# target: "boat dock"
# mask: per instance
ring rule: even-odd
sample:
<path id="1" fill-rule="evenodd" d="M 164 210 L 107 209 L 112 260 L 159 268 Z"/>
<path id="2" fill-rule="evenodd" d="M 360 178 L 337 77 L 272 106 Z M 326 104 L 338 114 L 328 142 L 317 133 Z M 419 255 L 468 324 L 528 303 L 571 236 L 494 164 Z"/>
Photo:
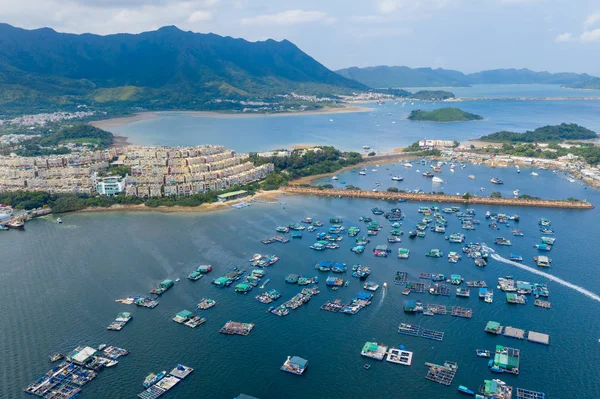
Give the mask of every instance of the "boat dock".
<path id="1" fill-rule="evenodd" d="M 235 335 L 239 335 L 248 336 L 251 331 L 255 325 L 251 323 L 245 323 L 229 321 L 218 331 L 223 334 Z"/>
<path id="2" fill-rule="evenodd" d="M 535 299 L 534 304 L 535 306 L 543 308 L 550 309 L 551 307 L 551 302 L 538 299 Z"/>
<path id="3" fill-rule="evenodd" d="M 193 368 L 182 365 L 179 365 L 171 371 L 168 376 L 163 378 L 147 389 L 136 396 L 142 399 L 155 399 L 161 396 L 171 389 L 185 378 L 195 370 Z"/>
<path id="4" fill-rule="evenodd" d="M 528 390 L 521 388 L 516 388 L 516 399 L 545 399 L 545 394 L 541 392 L 539 392 Z"/>
<path id="5" fill-rule="evenodd" d="M 515 198 L 497 198 L 472 196 L 465 200 L 464 196 L 417 193 L 402 193 L 378 192 L 359 190 L 327 189 L 320 189 L 313 187 L 309 187 L 290 186 L 281 188 L 285 193 L 300 195 L 310 195 L 332 197 L 339 197 L 382 199 L 435 203 L 457 203 L 466 205 L 481 204 L 503 206 L 514 206 L 546 208 L 582 209 L 583 210 L 595 208 L 591 203 L 584 201 L 550 200 L 539 199 L 539 200 Z"/>
<path id="6" fill-rule="evenodd" d="M 453 306 L 452 309 L 451 315 L 457 317 L 468 318 L 472 318 L 472 313 L 473 315 L 472 309 L 459 307 L 457 306 Z"/>
<path id="7" fill-rule="evenodd" d="M 456 374 L 458 367 L 457 363 L 448 361 L 444 361 L 444 365 L 439 365 L 426 362 L 425 364 L 429 369 L 425 379 L 427 379 L 443 385 L 450 386 Z"/>
<path id="8" fill-rule="evenodd" d="M 410 366 L 412 362 L 413 352 L 395 348 L 391 348 L 387 354 L 386 361 L 407 366 Z"/>

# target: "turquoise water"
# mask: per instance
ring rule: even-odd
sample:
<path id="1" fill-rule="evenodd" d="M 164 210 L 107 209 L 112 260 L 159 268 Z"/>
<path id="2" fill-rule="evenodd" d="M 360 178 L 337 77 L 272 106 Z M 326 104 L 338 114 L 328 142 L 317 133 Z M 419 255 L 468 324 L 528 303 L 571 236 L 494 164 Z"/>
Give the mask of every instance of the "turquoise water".
<path id="1" fill-rule="evenodd" d="M 441 234 L 428 233 L 426 238 L 412 240 L 405 236 L 401 245 L 410 248 L 410 260 L 373 258 L 370 248 L 385 241 L 390 224 L 382 220 L 384 231 L 358 256 L 350 252 L 351 240 L 345 236 L 340 249 L 321 253 L 310 250 L 312 232 L 300 240 L 265 246 L 259 240 L 274 235 L 275 226 L 297 222 L 307 216 L 326 221 L 333 215 L 343 217 L 345 226 L 365 227 L 357 219 L 376 205 L 388 209 L 399 205 L 407 216 L 402 227 L 405 232 L 422 218 L 417 212 L 420 203 L 394 204 L 375 200 L 285 197 L 285 203 L 257 204 L 243 210 L 229 210 L 210 214 L 98 213 L 64 214 L 61 226 L 50 218 L 31 221 L 24 232 L 10 231 L 2 234 L 1 277 L 0 398 L 26 397 L 20 390 L 50 368 L 48 355 L 54 351 L 67 351 L 80 344 L 97 345 L 104 342 L 129 349 L 132 353 L 84 388 L 82 398 L 129 398 L 141 391 L 143 379 L 151 371 L 168 370 L 179 362 L 195 368 L 195 372 L 165 396 L 166 398 L 232 398 L 241 392 L 264 398 L 332 397 L 330 398 L 403 397 L 461 398 L 455 390 L 459 383 L 475 390 L 483 380 L 496 377 L 486 367 L 486 360 L 475 356 L 475 348 L 493 349 L 497 343 L 522 349 L 521 372 L 519 376 L 501 376 L 511 385 L 545 392 L 550 399 L 567 397 L 566 388 L 580 398 L 600 397 L 599 303 L 571 289 L 493 259 L 486 268 L 478 268 L 466 259 L 451 265 L 446 259 L 428 259 L 423 253 L 434 247 L 446 253 L 459 247 L 448 243 Z M 600 279 L 597 278 L 598 209 L 583 211 L 475 206 L 481 224 L 466 239 L 491 244 L 498 235 L 512 239 L 513 247 L 493 247 L 506 258 L 510 252 L 520 252 L 526 264 L 538 253 L 531 245 L 539 241 L 538 220 L 542 216 L 552 220 L 558 243 L 549 254 L 554 262 L 547 272 L 596 293 L 600 293 Z M 493 304 L 485 304 L 476 297 L 476 289 L 470 299 L 411 294 L 411 300 L 473 308 L 473 319 L 404 314 L 402 288 L 393 284 L 393 274 L 400 269 L 416 280 L 419 273 L 459 273 L 467 280 L 483 279 L 493 286 L 498 276 L 513 275 L 517 279 L 548 283 L 552 310 L 537 308 L 531 302 L 524 306 L 506 304 L 498 289 Z M 267 307 L 254 299 L 257 290 L 245 296 L 232 289 L 218 289 L 209 282 L 234 265 L 249 267 L 248 260 L 255 252 L 274 254 L 282 259 L 267 269 L 268 287 L 282 292 L 281 303 L 301 290 L 296 286 L 283 283 L 289 272 L 322 277 L 321 290 L 308 304 L 281 318 L 266 312 Z M 489 187 L 488 176 L 498 176 L 506 182 L 503 192 L 517 188 L 532 194 L 584 197 L 600 205 L 600 193 L 543 170 L 537 179 L 513 169 L 458 168 L 453 178 L 445 167 L 442 175 L 448 182 L 443 190 L 451 192 Z M 358 281 L 348 275 L 350 285 L 335 292 L 325 288 L 324 275 L 313 269 L 319 259 L 372 266 L 371 280 L 389 283 L 387 291 L 378 290 L 372 304 L 353 317 L 318 309 L 328 298 L 346 301 L 362 290 Z M 366 340 L 380 342 L 390 346 L 404 345 L 415 354 L 410 368 L 360 357 L 360 350 Z M 550 334 L 550 347 L 503 337 L 488 336 L 483 329 L 488 320 Z M 144 293 L 164 278 L 182 280 L 160 298 L 160 305 L 152 310 L 122 305 L 113 301 L 132 294 Z M 170 321 L 174 314 L 184 309 L 192 310 L 203 296 L 217 300 L 217 306 L 204 312 L 208 322 L 194 330 Z M 458 361 L 459 369 L 453 385 L 450 388 L 426 380 L 424 362 Z M 484 218 L 485 211 L 521 214 L 520 228 L 526 237 L 512 237 L 509 228 L 491 231 Z M 414 171 L 414 177 L 397 165 L 382 166 L 359 183 L 366 188 L 380 180 L 386 187 L 389 173 L 405 174 L 405 185 L 426 188 Z M 403 321 L 446 332 L 443 343 L 397 334 L 397 325 Z M 225 336 L 217 332 L 227 320 L 257 323 L 249 337 Z M 278 370 L 288 355 L 296 355 L 310 360 L 307 372 L 299 377 Z M 121 332 L 110 332 L 104 329 L 121 310 L 133 312 L 134 318 Z M 213 264 L 213 272 L 195 283 L 184 278 L 199 263 Z M 448 215 L 448 232 L 461 231 L 458 218 Z M 340 174 L 340 180 L 360 179 L 351 171 Z M 469 173 L 478 176 L 474 182 L 466 177 Z"/>
<path id="2" fill-rule="evenodd" d="M 563 101 L 541 101 L 477 100 L 454 103 L 404 102 L 387 102 L 381 105 L 371 103 L 363 105 L 372 109 L 368 112 L 326 115 L 320 114 L 259 117 L 255 116 L 221 117 L 199 116 L 177 113 L 162 114 L 158 119 L 140 121 L 110 129 L 113 133 L 128 137 L 131 143 L 147 145 L 196 145 L 200 143 L 220 144 L 241 152 L 271 150 L 277 148 L 288 148 L 297 144 L 331 145 L 344 150 L 362 151 L 363 145 L 368 145 L 376 151 L 387 152 L 425 138 L 463 141 L 498 131 L 507 130 L 521 132 L 549 124 L 576 123 L 600 132 L 600 101 L 567 100 Z M 406 119 L 412 109 L 431 110 L 447 106 L 456 107 L 483 116 L 485 120 L 455 123 L 414 122 Z"/>

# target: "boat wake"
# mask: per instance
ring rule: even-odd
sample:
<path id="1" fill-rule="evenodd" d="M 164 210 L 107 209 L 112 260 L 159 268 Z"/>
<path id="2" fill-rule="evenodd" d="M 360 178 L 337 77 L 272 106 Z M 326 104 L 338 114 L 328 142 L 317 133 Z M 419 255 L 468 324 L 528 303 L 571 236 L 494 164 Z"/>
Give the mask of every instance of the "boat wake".
<path id="1" fill-rule="evenodd" d="M 552 280 L 552 281 L 564 286 L 572 289 L 584 295 L 593 300 L 600 302 L 600 296 L 584 288 L 569 282 L 558 277 L 541 271 L 535 268 L 504 258 L 495 252 L 495 250 L 484 244 L 482 246 L 490 255 L 494 260 L 507 264 L 509 264 L 537 275 L 539 275 Z"/>

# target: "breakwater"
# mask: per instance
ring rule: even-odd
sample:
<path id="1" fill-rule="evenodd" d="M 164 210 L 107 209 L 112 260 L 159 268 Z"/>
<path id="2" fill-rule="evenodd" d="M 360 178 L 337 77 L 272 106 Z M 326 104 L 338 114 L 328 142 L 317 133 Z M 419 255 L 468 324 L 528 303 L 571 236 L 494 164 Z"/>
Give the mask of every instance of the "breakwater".
<path id="1" fill-rule="evenodd" d="M 592 209 L 595 207 L 591 203 L 584 201 L 550 200 L 538 199 L 504 198 L 497 198 L 472 196 L 467 199 L 462 196 L 419 193 L 382 192 L 378 192 L 358 190 L 352 190 L 320 189 L 312 187 L 307 187 L 290 186 L 281 189 L 285 192 L 289 194 L 360 198 L 380 199 L 389 200 L 402 200 L 418 202 L 439 203 L 458 203 L 468 205 L 482 204 L 491 205 L 554 208 L 577 209 Z"/>

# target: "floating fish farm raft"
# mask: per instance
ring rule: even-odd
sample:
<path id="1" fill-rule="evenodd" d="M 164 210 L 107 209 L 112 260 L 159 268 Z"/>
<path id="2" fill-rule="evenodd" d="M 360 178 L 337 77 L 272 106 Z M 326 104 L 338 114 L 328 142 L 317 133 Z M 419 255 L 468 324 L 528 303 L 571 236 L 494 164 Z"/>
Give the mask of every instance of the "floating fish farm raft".
<path id="1" fill-rule="evenodd" d="M 172 388 L 188 376 L 194 370 L 193 368 L 181 365 L 179 365 L 171 371 L 168 376 L 165 377 L 144 391 L 137 395 L 140 399 L 155 399 L 161 396 Z"/>
<path id="2" fill-rule="evenodd" d="M 407 279 L 407 273 L 403 271 L 397 271 L 394 278 L 394 283 L 398 285 L 402 285 L 402 284 L 406 283 Z"/>
<path id="3" fill-rule="evenodd" d="M 118 299 L 114 301 L 129 305 L 133 304 L 137 306 L 150 308 L 151 309 L 156 307 L 159 303 L 156 296 L 131 296 L 124 299 Z"/>
<path id="4" fill-rule="evenodd" d="M 486 332 L 498 335 L 502 334 L 502 335 L 513 338 L 522 339 L 520 340 L 527 338 L 528 341 L 545 345 L 549 345 L 549 340 L 550 338 L 548 334 L 541 333 L 533 331 L 525 331 L 525 330 L 509 326 L 504 327 L 500 325 L 500 323 L 493 321 L 489 321 L 486 326 L 485 329 Z"/>
<path id="5" fill-rule="evenodd" d="M 412 362 L 413 352 L 395 348 L 391 348 L 387 354 L 386 361 L 407 366 L 410 366 Z"/>
<path id="6" fill-rule="evenodd" d="M 328 301 L 323 305 L 319 309 L 326 310 L 332 312 L 338 312 L 345 308 L 346 305 L 342 303 L 340 299 L 337 299 L 333 301 Z"/>
<path id="7" fill-rule="evenodd" d="M 295 356 L 289 357 L 289 355 L 287 359 L 279 370 L 298 375 L 302 375 L 306 369 L 309 362 L 305 359 Z"/>
<path id="8" fill-rule="evenodd" d="M 494 359 L 490 361 L 491 368 L 497 368 L 505 372 L 517 375 L 519 374 L 520 354 L 520 350 L 515 348 L 505 347 L 501 345 L 497 345 L 494 357 Z"/>
<path id="9" fill-rule="evenodd" d="M 455 305 L 452 309 L 451 315 L 457 317 L 468 318 L 472 318 L 472 313 L 473 315 L 472 309 L 464 308 L 456 306 Z"/>
<path id="10" fill-rule="evenodd" d="M 427 379 L 443 385 L 450 386 L 456 374 L 458 367 L 457 363 L 448 361 L 444 361 L 444 365 L 440 365 L 429 363 L 424 363 L 429 369 L 425 379 Z"/>
<path id="11" fill-rule="evenodd" d="M 260 241 L 264 244 L 271 244 L 276 242 L 283 243 L 288 243 L 290 240 L 288 238 L 281 236 L 273 236 L 275 237 L 268 238 Z"/>
<path id="12" fill-rule="evenodd" d="M 406 288 L 410 289 L 413 292 L 417 293 L 421 293 L 425 292 L 425 285 L 424 283 L 416 282 L 406 282 L 405 284 Z"/>
<path id="13" fill-rule="evenodd" d="M 543 308 L 550 309 L 551 307 L 551 302 L 546 301 L 538 299 L 535 299 L 534 304 L 535 306 Z"/>
<path id="14" fill-rule="evenodd" d="M 487 287 L 487 283 L 484 281 L 467 281 L 466 283 L 468 287 L 485 288 Z"/>
<path id="15" fill-rule="evenodd" d="M 378 360 L 383 360 L 387 352 L 387 346 L 381 345 L 375 342 L 366 342 L 361 351 L 361 356 L 372 358 Z"/>
<path id="16" fill-rule="evenodd" d="M 66 360 L 51 369 L 42 377 L 28 386 L 25 390 L 25 392 L 44 398 L 53 399 L 68 399 L 77 397 L 81 393 L 81 388 L 95 378 L 99 372 L 105 368 L 118 364 L 118 358 L 129 353 L 127 350 L 111 346 L 107 348 L 103 351 L 99 351 L 91 347 L 80 346 L 73 350 Z"/>
<path id="17" fill-rule="evenodd" d="M 251 331 L 255 325 L 251 323 L 245 323 L 229 321 L 218 331 L 223 334 L 235 335 L 239 335 L 248 336 Z"/>
<path id="18" fill-rule="evenodd" d="M 539 392 L 528 390 L 521 388 L 516 388 L 516 399 L 545 399 L 545 394 L 541 392 Z"/>
<path id="19" fill-rule="evenodd" d="M 444 336 L 444 332 L 429 329 L 421 328 L 421 326 L 413 325 L 404 323 L 400 323 L 398 330 L 398 333 L 411 336 L 419 337 L 419 336 L 423 338 L 430 339 L 438 341 L 442 341 Z"/>

